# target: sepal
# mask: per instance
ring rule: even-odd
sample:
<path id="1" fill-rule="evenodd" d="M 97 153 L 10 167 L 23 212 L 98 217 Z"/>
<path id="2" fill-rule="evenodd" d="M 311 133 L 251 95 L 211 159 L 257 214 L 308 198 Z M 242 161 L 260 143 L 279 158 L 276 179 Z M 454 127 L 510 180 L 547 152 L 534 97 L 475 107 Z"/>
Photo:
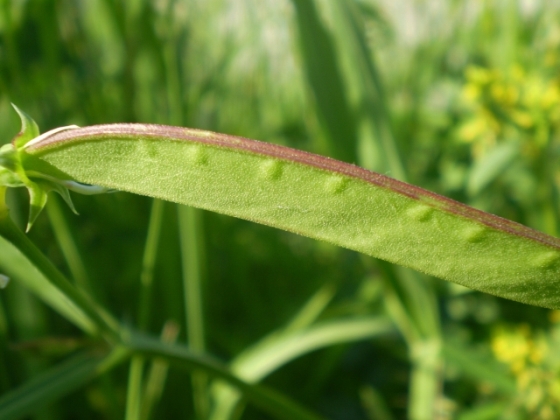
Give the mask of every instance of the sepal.
<path id="1" fill-rule="evenodd" d="M 28 221 L 26 229 L 28 233 L 37 218 L 45 206 L 47 202 L 47 191 L 38 184 L 34 182 L 30 181 L 25 185 L 28 190 L 30 198 L 30 205 Z"/>
<path id="2" fill-rule="evenodd" d="M 62 185 L 56 182 L 46 181 L 47 180 L 36 181 L 47 193 L 52 191 L 58 193 L 62 198 L 74 214 L 78 215 L 79 214 L 76 209 L 73 203 L 68 189 Z"/>
<path id="3" fill-rule="evenodd" d="M 13 172 L 16 172 L 18 167 L 19 157 L 18 152 L 12 144 L 4 144 L 0 149 L 0 167 L 2 167 Z"/>
<path id="4" fill-rule="evenodd" d="M 56 128 L 41 135 L 38 127 L 34 120 L 12 103 L 13 107 L 21 119 L 21 130 L 14 138 L 11 143 L 0 147 L 0 187 L 26 187 L 29 193 L 30 201 L 29 217 L 26 231 L 29 231 L 40 213 L 46 205 L 49 192 L 53 191 L 59 194 L 74 213 L 78 214 L 71 199 L 69 189 L 83 194 L 99 194 L 113 191 L 106 188 L 80 184 L 71 180 L 59 179 L 47 174 L 26 169 L 24 165 L 26 152 L 26 147 L 39 142 L 53 134 L 62 131 L 79 128 L 75 125 Z"/>
<path id="5" fill-rule="evenodd" d="M 58 183 L 42 179 L 35 182 L 31 181 L 25 185 L 29 192 L 30 198 L 30 206 L 28 222 L 26 229 L 26 232 L 28 232 L 47 203 L 49 192 L 53 191 L 59 194 L 69 207 L 74 214 L 79 215 L 73 203 L 68 189 Z"/>
<path id="6" fill-rule="evenodd" d="M 13 188 L 22 187 L 25 185 L 18 176 L 13 172 L 0 166 L 0 186 L 8 187 Z"/>
<path id="7" fill-rule="evenodd" d="M 16 105 L 12 103 L 12 106 L 18 114 L 21 120 L 21 128 L 20 132 L 16 135 L 12 141 L 12 143 L 16 149 L 20 149 L 22 147 L 28 142 L 39 136 L 40 132 L 38 126 L 34 120 L 28 115 L 17 107 Z"/>

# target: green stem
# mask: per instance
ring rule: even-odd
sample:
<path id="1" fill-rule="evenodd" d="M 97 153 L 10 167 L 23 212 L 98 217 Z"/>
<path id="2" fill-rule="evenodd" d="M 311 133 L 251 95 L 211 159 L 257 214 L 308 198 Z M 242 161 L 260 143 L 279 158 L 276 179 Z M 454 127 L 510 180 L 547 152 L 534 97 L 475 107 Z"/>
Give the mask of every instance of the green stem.
<path id="1" fill-rule="evenodd" d="M 201 229 L 201 211 L 191 207 L 179 206 L 178 210 L 183 271 L 183 282 L 184 286 L 186 319 L 188 342 L 190 348 L 195 351 L 201 353 L 205 352 L 204 323 L 201 286 L 202 279 L 201 270 L 204 244 Z M 194 372 L 192 378 L 194 393 L 194 401 L 197 418 L 206 418 L 209 408 L 207 394 L 207 376 L 199 372 Z"/>
<path id="2" fill-rule="evenodd" d="M 169 368 L 169 364 L 165 359 L 155 358 L 152 361 L 146 377 L 142 399 L 141 414 L 141 420 L 148 420 L 151 416 L 153 409 L 161 398 L 167 377 Z M 179 332 L 179 325 L 173 321 L 167 321 L 164 326 L 161 336 L 162 343 L 175 343 Z"/>
<path id="3" fill-rule="evenodd" d="M 437 411 L 436 406 L 442 391 L 441 387 L 442 383 L 443 361 L 441 355 L 441 341 L 437 339 L 424 339 L 409 347 L 411 363 L 412 364 L 409 385 L 409 401 L 408 418 L 411 420 L 430 420 L 437 416 Z"/>
<path id="4" fill-rule="evenodd" d="M 144 362 L 143 358 L 135 355 L 130 362 L 127 392 L 127 399 L 125 420 L 139 420 L 141 415 L 142 391 L 142 381 Z"/>
<path id="5" fill-rule="evenodd" d="M 162 224 L 163 220 L 163 201 L 154 198 L 152 203 L 152 207 L 142 265 L 142 269 L 140 279 L 140 301 L 138 321 L 139 327 L 144 330 L 147 327 L 151 310 L 151 294 L 154 275 L 154 269 Z M 126 420 L 138 420 L 144 416 L 142 404 L 143 404 L 143 378 L 144 360 L 140 357 L 134 357 L 131 359 L 128 383 Z"/>
<path id="6" fill-rule="evenodd" d="M 65 219 L 57 198 L 51 196 L 49 204 L 46 208 L 56 239 L 58 243 L 70 270 L 72 276 L 78 286 L 86 292 L 91 292 L 91 288 L 85 266 L 81 258 L 80 253 Z"/>
<path id="7" fill-rule="evenodd" d="M 141 285 L 138 324 L 140 329 L 145 329 L 148 325 L 149 318 L 151 310 L 151 296 L 155 264 L 159 242 L 161 229 L 163 222 L 163 216 L 164 202 L 154 198 L 152 205 L 151 213 L 143 259 L 140 281 Z"/>

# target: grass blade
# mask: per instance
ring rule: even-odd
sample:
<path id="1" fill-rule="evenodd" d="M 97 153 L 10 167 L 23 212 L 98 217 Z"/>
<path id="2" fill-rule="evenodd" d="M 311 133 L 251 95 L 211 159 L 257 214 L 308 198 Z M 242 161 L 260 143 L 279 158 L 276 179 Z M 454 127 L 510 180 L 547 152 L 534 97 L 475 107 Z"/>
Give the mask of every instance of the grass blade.
<path id="1" fill-rule="evenodd" d="M 516 384 L 502 368 L 494 359 L 484 360 L 476 351 L 461 346 L 445 343 L 442 350 L 443 355 L 447 363 L 462 371 L 465 376 L 469 377 L 475 381 L 490 384 L 497 390 L 506 395 L 513 395 L 516 391 Z"/>
<path id="2" fill-rule="evenodd" d="M 355 3 L 350 1 L 338 1 L 326 3 L 330 9 L 333 23 L 332 30 L 341 66 L 344 70 L 345 81 L 350 94 L 353 113 L 356 117 L 356 125 L 358 133 L 358 157 L 360 164 L 368 169 L 383 173 L 390 173 L 393 178 L 406 181 L 406 173 L 394 136 L 391 124 L 391 116 L 386 101 L 383 82 L 373 59 L 373 54 L 369 50 L 364 33 L 364 25 Z"/>
<path id="3" fill-rule="evenodd" d="M 340 69 L 337 60 L 332 38 L 324 26 L 313 1 L 305 0 L 293 0 L 297 13 L 297 21 L 301 50 L 301 54 L 309 85 L 315 98 L 315 103 L 328 140 L 325 145 L 318 145 L 317 150 L 343 160 L 352 162 L 356 160 L 355 146 L 356 142 L 355 122 L 349 110 L 345 89 Z"/>
<path id="4" fill-rule="evenodd" d="M 318 349 L 338 344 L 363 340 L 394 331 L 393 325 L 384 318 L 365 318 L 363 319 L 330 321 L 298 331 L 289 330 L 273 333 L 245 351 L 232 362 L 231 369 L 236 375 L 250 383 L 258 382 L 282 366 L 303 355 Z M 219 383 L 214 387 L 213 392 L 215 396 L 216 406 L 211 419 L 216 420 L 229 419 L 242 395 L 230 386 Z"/>
<path id="5" fill-rule="evenodd" d="M 507 142 L 496 146 L 486 155 L 480 160 L 476 162 L 470 171 L 467 187 L 467 191 L 470 196 L 474 197 L 482 191 L 509 166 L 520 153 L 520 145 L 514 142 Z"/>
<path id="6" fill-rule="evenodd" d="M 53 368 L 33 379 L 14 391 L 4 395 L 0 399 L 0 417 L 4 420 L 17 419 L 34 412 L 43 406 L 63 396 L 81 386 L 97 375 L 111 368 L 123 360 L 127 353 L 117 350 L 105 357 L 88 354 L 80 354 Z"/>
<path id="7" fill-rule="evenodd" d="M 53 287 L 64 296 L 57 296 L 61 301 L 68 302 L 65 306 L 67 307 L 69 303 L 80 310 L 88 319 L 89 323 L 93 323 L 99 331 L 105 334 L 109 337 L 115 338 L 119 335 L 118 328 L 118 324 L 95 303 L 83 294 L 70 283 L 27 237 L 11 221 L 6 211 L 6 216 L 0 218 L 0 234 L 6 241 L 3 240 L 5 249 L 13 246 L 12 250 L 16 255 L 19 254 L 23 257 L 32 265 L 41 272 L 42 276 L 35 276 L 34 280 L 39 281 L 35 284 L 36 288 L 46 289 L 47 293 L 41 293 L 42 297 L 49 293 L 53 297 Z M 7 265 L 7 270 L 12 270 L 13 262 L 9 261 Z M 59 309 L 62 305 L 55 303 L 55 308 Z M 69 314 L 67 309 L 64 314 Z M 76 314 L 72 314 L 74 319 Z M 54 300 L 50 298 L 49 302 Z"/>
<path id="8" fill-rule="evenodd" d="M 234 375 L 224 366 L 214 359 L 194 353 L 184 346 L 165 344 L 150 338 L 133 335 L 125 345 L 135 354 L 147 357 L 157 357 L 175 366 L 189 371 L 200 370 L 209 375 L 226 381 L 240 390 L 248 400 L 275 418 L 290 420 L 317 420 L 322 418 L 277 392 L 260 385 L 250 384 Z"/>
<path id="9" fill-rule="evenodd" d="M 48 305 L 78 327 L 90 334 L 94 334 L 96 329 L 95 325 L 89 317 L 77 306 L 66 297 L 59 289 L 54 286 L 45 278 L 43 274 L 36 270 L 34 266 L 13 244 L 0 237 L 0 265 L 2 272 L 6 274 L 15 281 L 20 282 Z"/>

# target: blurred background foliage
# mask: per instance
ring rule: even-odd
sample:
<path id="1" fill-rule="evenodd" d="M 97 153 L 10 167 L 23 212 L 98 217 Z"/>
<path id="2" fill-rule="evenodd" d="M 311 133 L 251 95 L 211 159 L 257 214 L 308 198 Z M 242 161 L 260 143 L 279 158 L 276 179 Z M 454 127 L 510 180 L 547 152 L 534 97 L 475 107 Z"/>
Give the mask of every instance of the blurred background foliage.
<path id="1" fill-rule="evenodd" d="M 189 126 L 264 140 L 335 157 L 396 177 L 554 235 L 559 236 L 560 4 L 551 0 L 235 0 L 1 0 L 0 5 L 0 142 L 8 142 L 19 129 L 10 101 L 34 117 L 43 131 L 60 126 L 123 122 L 143 122 Z M 125 324 L 158 335 L 166 322 L 174 320 L 180 328 L 178 338 L 233 365 L 320 413 L 332 419 L 555 419 L 560 417 L 560 313 L 484 295 L 296 235 L 215 214 L 182 210 L 167 202 L 163 206 L 153 285 L 147 300 L 139 295 L 142 261 L 152 205 L 150 199 L 119 193 L 96 197 L 74 197 L 80 216 L 76 217 L 53 198 L 29 236 L 57 266 Z M 14 279 L 0 294 L 0 398 L 89 344 L 83 334 Z M 33 419 L 93 418 L 120 419 L 127 413 L 128 366 L 123 365 L 37 409 Z M 219 412 L 219 386 L 171 370 L 151 411 L 152 418 L 269 418 L 256 409 Z M 329 339 L 315 341 L 312 353 L 291 357 L 299 339 L 322 325 L 331 325 Z M 190 299 L 198 301 L 202 342 L 194 343 L 188 336 L 184 313 Z M 184 298 L 182 272 L 196 261 L 201 294 Z M 28 216 L 25 192 L 10 191 L 11 215 L 21 227 Z M 347 324 L 366 320 L 389 324 L 349 339 Z M 279 340 L 295 332 L 304 335 L 292 342 Z M 141 311 L 149 311 L 145 323 L 136 318 Z M 196 252 L 184 252 L 189 237 Z M 258 360 L 271 364 L 259 374 Z"/>

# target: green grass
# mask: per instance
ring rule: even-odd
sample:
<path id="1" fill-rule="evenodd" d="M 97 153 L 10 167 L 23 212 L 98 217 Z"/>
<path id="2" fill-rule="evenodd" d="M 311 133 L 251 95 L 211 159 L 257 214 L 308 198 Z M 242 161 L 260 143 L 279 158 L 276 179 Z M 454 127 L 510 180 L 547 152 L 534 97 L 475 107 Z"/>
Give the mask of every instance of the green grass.
<path id="1" fill-rule="evenodd" d="M 558 385 L 558 313 L 470 291 L 318 241 L 213 213 L 181 208 L 124 192 L 91 197 L 73 195 L 79 217 L 52 199 L 28 236 L 62 285 L 66 281 L 109 313 L 94 323 L 90 315 L 73 307 L 4 240 L 0 240 L 0 272 L 12 277 L 7 288 L 0 290 L 0 418 L 23 418 L 29 412 L 36 419 L 93 418 L 236 418 L 228 382 L 240 388 L 244 397 L 236 412 L 246 419 L 317 415 L 335 419 L 423 419 L 446 418 L 556 418 L 560 412 L 560 397 L 549 390 Z M 559 55 L 555 29 L 559 11 L 551 6 L 522 9 L 516 1 L 475 3 L 455 0 L 425 13 L 420 1 L 403 2 L 405 12 L 392 16 L 390 2 L 356 1 L 248 1 L 204 0 L 166 1 L 10 2 L 0 4 L 0 142 L 8 142 L 18 130 L 18 122 L 8 103 L 13 102 L 34 117 L 43 131 L 59 126 L 122 122 L 160 123 L 198 128 L 269 141 L 335 157 L 435 191 L 558 237 L 560 233 L 558 199 Z M 536 351 L 521 357 L 523 368 L 498 348 L 499 339 L 512 343 L 547 343 L 549 353 L 539 358 Z M 25 228 L 28 199 L 23 191 L 13 190 L 8 197 L 12 217 L 19 228 Z M 127 347 L 112 348 L 113 321 L 126 326 Z M 535 403 L 523 387 L 523 377 L 541 394 Z M 106 324 L 105 339 L 95 334 L 95 326 Z M 164 331 L 177 324 L 179 336 Z M 404 34 L 405 26 L 419 29 Z"/>

